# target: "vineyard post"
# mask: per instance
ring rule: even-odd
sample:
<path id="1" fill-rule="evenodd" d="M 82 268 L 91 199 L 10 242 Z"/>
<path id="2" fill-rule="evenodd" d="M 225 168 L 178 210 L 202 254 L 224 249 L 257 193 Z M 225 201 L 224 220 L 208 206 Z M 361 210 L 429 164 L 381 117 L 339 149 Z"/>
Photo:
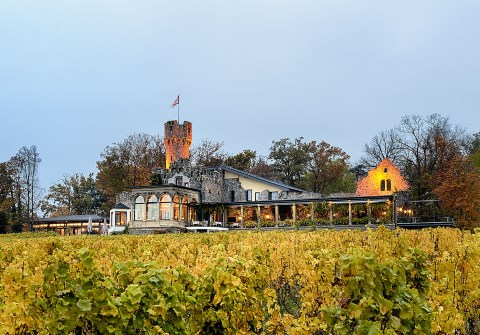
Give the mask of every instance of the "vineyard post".
<path id="1" fill-rule="evenodd" d="M 370 198 L 367 202 L 368 214 L 368 225 L 371 225 L 372 223 L 372 219 L 371 221 L 372 217 L 371 204 Z"/>
<path id="2" fill-rule="evenodd" d="M 294 204 L 292 204 L 292 217 L 293 223 L 295 226 L 296 222 L 296 205 Z"/>
<path id="3" fill-rule="evenodd" d="M 241 228 L 243 228 L 244 220 L 244 207 L 242 206 L 240 206 L 240 224 Z"/>
<path id="4" fill-rule="evenodd" d="M 348 201 L 349 217 L 349 223 L 347 224 L 352 225 L 352 205 L 351 200 Z"/>
<path id="5" fill-rule="evenodd" d="M 310 207 L 311 214 L 310 212 L 311 220 L 312 224 L 314 221 L 314 205 L 312 201 L 310 204 L 311 209 Z"/>
<path id="6" fill-rule="evenodd" d="M 275 204 L 275 226 L 278 227 L 278 220 L 279 212 L 279 208 L 277 204 Z"/>
<path id="7" fill-rule="evenodd" d="M 397 227 L 397 210 L 396 212 L 397 202 L 396 195 L 397 194 L 393 193 L 393 204 L 392 209 L 393 213 L 392 214 L 392 218 L 394 226 L 394 229 L 398 228 Z"/>
<path id="8" fill-rule="evenodd" d="M 257 204 L 257 228 L 260 228 L 260 223 L 261 217 L 260 219 L 261 213 L 260 206 L 261 205 Z"/>

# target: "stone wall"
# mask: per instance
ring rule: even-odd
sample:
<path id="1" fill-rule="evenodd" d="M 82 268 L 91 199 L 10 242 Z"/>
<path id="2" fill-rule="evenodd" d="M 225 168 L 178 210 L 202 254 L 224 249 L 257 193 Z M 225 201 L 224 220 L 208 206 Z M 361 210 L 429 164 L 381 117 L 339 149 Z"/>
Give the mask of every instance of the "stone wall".
<path id="1" fill-rule="evenodd" d="M 242 202 L 247 201 L 246 196 L 246 190 L 242 188 L 242 187 L 238 179 L 228 179 L 224 181 L 224 196 L 222 200 L 223 202 L 227 202 L 227 203 L 231 202 L 231 193 L 233 190 L 234 194 L 234 201 L 237 202 Z"/>
<path id="2" fill-rule="evenodd" d="M 220 182 L 216 180 L 205 178 L 203 181 L 201 186 L 202 200 L 203 203 L 215 203 L 222 202 L 223 198 L 223 189 Z"/>

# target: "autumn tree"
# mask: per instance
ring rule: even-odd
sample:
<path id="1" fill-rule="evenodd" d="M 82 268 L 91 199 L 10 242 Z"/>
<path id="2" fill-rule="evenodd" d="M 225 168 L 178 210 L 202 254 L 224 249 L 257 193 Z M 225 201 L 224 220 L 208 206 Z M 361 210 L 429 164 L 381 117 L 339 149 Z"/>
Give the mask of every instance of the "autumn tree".
<path id="1" fill-rule="evenodd" d="M 41 191 L 38 175 L 39 165 L 41 161 L 36 146 L 32 145 L 31 147 L 22 147 L 17 154 L 10 159 L 6 164 L 6 168 L 8 171 L 10 183 L 10 194 L 9 198 L 11 202 L 10 207 L 11 216 L 10 217 L 11 224 L 14 226 L 13 231 L 21 231 L 22 223 L 30 223 L 30 228 L 37 215 L 36 213 L 39 207 L 39 202 Z"/>
<path id="2" fill-rule="evenodd" d="M 369 168 L 374 168 L 382 161 L 386 158 L 389 158 L 394 163 L 399 161 L 401 156 L 401 149 L 399 143 L 400 143 L 401 135 L 396 129 L 389 129 L 391 130 L 381 132 L 373 137 L 370 143 L 365 144 L 363 148 L 364 155 L 361 159 L 359 164 Z"/>
<path id="3" fill-rule="evenodd" d="M 308 190 L 319 193 L 324 193 L 329 187 L 331 192 L 353 191 L 351 186 L 344 189 L 341 182 L 346 174 L 348 173 L 348 163 L 349 155 L 344 152 L 341 148 L 333 146 L 324 141 L 318 143 L 315 141 L 311 141 L 308 146 L 310 159 L 307 164 L 307 173 L 305 179 L 304 187 Z M 331 188 L 333 185 L 337 185 L 340 189 Z"/>
<path id="4" fill-rule="evenodd" d="M 475 132 L 477 133 L 472 134 L 469 140 L 468 147 L 469 154 L 472 154 L 479 151 L 480 149 L 480 132 Z"/>
<path id="5" fill-rule="evenodd" d="M 231 167 L 244 171 L 250 172 L 250 171 L 254 166 L 256 162 L 257 156 L 257 155 L 256 151 L 254 151 L 246 149 L 239 153 L 235 155 L 227 157 L 225 164 Z"/>
<path id="6" fill-rule="evenodd" d="M 307 171 L 307 166 L 311 159 L 310 154 L 312 150 L 312 144 L 303 142 L 303 137 L 298 137 L 293 142 L 288 138 L 284 138 L 277 141 L 273 141 L 270 150 L 269 159 L 273 161 L 271 165 L 277 178 L 286 183 L 293 186 L 300 187 L 303 179 Z"/>
<path id="7" fill-rule="evenodd" d="M 323 194 L 330 195 L 338 193 L 355 193 L 356 191 L 357 180 L 355 174 L 351 170 L 348 165 L 346 165 L 342 175 L 337 179 L 328 184 L 324 189 Z"/>
<path id="8" fill-rule="evenodd" d="M 368 144 L 364 148 L 364 155 L 360 162 L 366 166 L 374 166 L 384 158 L 389 158 L 402 172 L 411 187 L 411 194 L 414 199 L 427 199 L 433 197 L 434 177 L 439 166 L 439 159 L 442 155 L 453 156 L 465 152 L 467 143 L 464 129 L 451 124 L 448 117 L 444 117 L 439 114 L 434 114 L 423 117 L 418 115 L 403 116 L 399 125 L 389 131 L 380 133 Z M 449 145 L 440 145 L 441 141 Z"/>
<path id="9" fill-rule="evenodd" d="M 419 199 L 427 199 L 432 197 L 432 193 L 434 186 L 434 176 L 439 166 L 440 157 L 454 157 L 461 154 L 464 149 L 465 141 L 465 130 L 457 126 L 452 126 L 448 117 L 444 117 L 438 114 L 435 114 L 424 117 L 416 115 L 403 117 L 397 131 L 403 134 L 399 143 L 401 152 L 400 165 L 402 171 L 411 187 L 411 191 L 414 198 Z"/>
<path id="10" fill-rule="evenodd" d="M 480 132 L 477 132 L 471 136 L 470 142 L 468 148 L 468 152 L 470 159 L 472 162 L 472 164 L 478 168 L 480 168 Z"/>
<path id="11" fill-rule="evenodd" d="M 101 160 L 97 161 L 98 172 L 96 178 L 96 185 L 98 189 L 106 198 L 103 208 L 107 210 L 114 206 L 116 194 L 126 191 L 129 186 L 134 186 L 149 185 L 152 171 L 156 168 L 161 168 L 165 166 L 165 149 L 162 137 L 142 133 L 130 135 L 122 142 L 107 146 L 101 155 Z"/>
<path id="12" fill-rule="evenodd" d="M 10 182 L 9 191 L 10 195 L 9 214 L 9 222 L 12 226 L 12 231 L 17 232 L 22 231 L 22 223 L 25 217 L 27 212 L 24 208 L 23 195 L 24 184 L 22 179 L 22 175 L 23 161 L 18 155 L 14 155 L 6 164 L 6 166 L 8 173 L 8 178 L 10 178 Z"/>
<path id="13" fill-rule="evenodd" d="M 11 197 L 12 193 L 13 181 L 7 164 L 7 162 L 0 163 L 0 212 L 6 212 L 10 210 L 12 206 L 12 201 Z"/>
<path id="14" fill-rule="evenodd" d="M 459 220 L 460 226 L 471 229 L 471 228 L 480 226 L 480 172 L 478 168 L 474 166 L 468 158 L 459 155 L 444 161 L 445 164 L 443 170 L 436 175 L 435 181 L 437 186 L 434 191 L 435 194 L 441 202 L 442 208 L 448 213 Z"/>
<path id="15" fill-rule="evenodd" d="M 224 164 L 228 156 L 223 150 L 224 142 L 218 142 L 206 139 L 203 139 L 198 145 L 194 146 L 191 150 L 191 158 L 192 166 L 199 168 L 216 167 Z"/>
<path id="16" fill-rule="evenodd" d="M 226 159 L 226 165 L 239 169 L 243 171 L 249 172 L 261 177 L 269 179 L 275 178 L 274 172 L 272 167 L 268 163 L 268 158 L 264 156 L 259 155 L 254 151 L 246 149 L 236 155 L 230 156 Z"/>
<path id="17" fill-rule="evenodd" d="M 353 174 L 355 177 L 355 181 L 357 182 L 364 177 L 368 175 L 368 172 L 369 168 L 365 165 L 360 163 L 353 166 L 349 169 L 349 172 Z"/>
<path id="18" fill-rule="evenodd" d="M 8 230 L 14 232 L 20 232 L 24 223 L 28 223 L 32 224 L 37 217 L 37 213 L 41 191 L 38 175 L 39 165 L 41 161 L 36 146 L 32 145 L 31 147 L 22 147 L 15 156 L 6 162 L 0 163 L 0 211 L 7 219 L 8 224 L 10 228 Z"/>
<path id="19" fill-rule="evenodd" d="M 2 234 L 10 231 L 9 225 L 10 223 L 9 217 L 11 217 L 14 211 L 14 203 L 12 199 L 12 193 L 13 181 L 7 164 L 8 163 L 4 162 L 0 164 L 0 233 Z"/>
<path id="20" fill-rule="evenodd" d="M 260 155 L 258 156 L 257 156 L 255 161 L 249 172 L 250 172 L 258 176 L 268 179 L 275 179 L 275 174 L 274 170 L 270 164 L 268 162 L 268 158 L 264 156 Z"/>
<path id="21" fill-rule="evenodd" d="M 102 196 L 95 186 L 95 179 L 92 172 L 87 176 L 78 173 L 72 176 L 64 176 L 61 182 L 51 186 L 48 193 L 42 202 L 41 208 L 45 216 L 49 216 L 53 217 L 65 215 L 100 214 L 106 214 L 100 210 L 104 200 Z"/>

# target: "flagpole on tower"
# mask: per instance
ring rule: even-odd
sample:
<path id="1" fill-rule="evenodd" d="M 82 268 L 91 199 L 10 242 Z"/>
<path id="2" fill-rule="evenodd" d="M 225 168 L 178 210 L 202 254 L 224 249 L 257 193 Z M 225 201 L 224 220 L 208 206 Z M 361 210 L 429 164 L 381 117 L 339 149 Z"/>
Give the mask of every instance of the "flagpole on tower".
<path id="1" fill-rule="evenodd" d="M 177 95 L 177 97 L 172 104 L 172 108 L 176 106 L 177 106 L 177 120 L 178 124 L 180 124 L 179 121 L 179 106 L 180 102 L 179 95 Z"/>

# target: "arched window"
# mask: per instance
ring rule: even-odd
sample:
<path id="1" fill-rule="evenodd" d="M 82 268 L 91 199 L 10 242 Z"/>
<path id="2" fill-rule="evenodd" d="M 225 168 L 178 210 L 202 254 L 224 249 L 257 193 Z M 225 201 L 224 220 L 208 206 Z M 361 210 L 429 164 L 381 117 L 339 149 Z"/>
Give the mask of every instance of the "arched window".
<path id="1" fill-rule="evenodd" d="M 173 219 L 175 220 L 179 220 L 180 208 L 180 197 L 176 194 L 173 199 Z"/>
<path id="2" fill-rule="evenodd" d="M 392 189 L 391 184 L 391 180 L 389 179 L 387 179 L 387 184 L 386 185 L 387 191 L 391 191 L 391 187 Z"/>
<path id="3" fill-rule="evenodd" d="M 386 187 L 385 181 L 386 180 L 382 179 L 380 185 L 380 189 L 381 191 L 385 191 L 385 185 Z"/>
<path id="4" fill-rule="evenodd" d="M 135 200 L 135 207 L 134 205 L 135 213 L 135 220 L 144 220 L 145 216 L 145 202 L 143 196 L 138 196 Z"/>
<path id="5" fill-rule="evenodd" d="M 157 220 L 158 218 L 158 199 L 155 195 L 151 195 L 148 199 L 147 204 L 147 220 Z"/>
<path id="6" fill-rule="evenodd" d="M 168 194 L 163 194 L 160 201 L 160 219 L 167 220 L 171 219 L 171 196 Z"/>

